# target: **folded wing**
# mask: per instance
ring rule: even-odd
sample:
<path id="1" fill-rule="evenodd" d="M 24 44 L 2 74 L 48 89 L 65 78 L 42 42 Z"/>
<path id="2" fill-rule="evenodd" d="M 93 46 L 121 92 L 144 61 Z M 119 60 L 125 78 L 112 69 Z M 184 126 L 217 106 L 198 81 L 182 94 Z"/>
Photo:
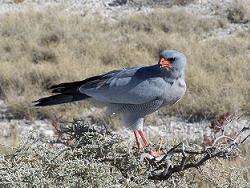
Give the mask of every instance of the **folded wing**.
<path id="1" fill-rule="evenodd" d="M 160 77 L 151 76 L 152 71 L 148 71 L 143 67 L 136 67 L 125 69 L 112 71 L 105 74 L 94 76 L 81 81 L 72 82 L 55 85 L 50 88 L 52 93 L 56 94 L 55 95 L 43 98 L 36 101 L 36 106 L 42 106 L 53 105 L 72 102 L 92 98 L 98 101 L 106 103 L 131 104 L 141 104 L 156 100 L 161 96 L 162 96 L 164 91 L 162 88 L 162 86 L 167 83 Z"/>
<path id="2" fill-rule="evenodd" d="M 155 100 L 160 96 L 163 95 L 162 84 L 165 84 L 165 82 L 162 78 L 158 77 L 148 77 L 147 75 L 139 74 L 137 73 L 142 68 L 138 67 L 137 68 L 133 68 L 121 70 L 117 72 L 107 79 L 102 79 L 99 81 L 91 83 L 91 82 L 84 84 L 80 87 L 80 92 L 92 97 L 97 100 L 108 103 L 113 103 L 134 104 L 140 104 Z"/>

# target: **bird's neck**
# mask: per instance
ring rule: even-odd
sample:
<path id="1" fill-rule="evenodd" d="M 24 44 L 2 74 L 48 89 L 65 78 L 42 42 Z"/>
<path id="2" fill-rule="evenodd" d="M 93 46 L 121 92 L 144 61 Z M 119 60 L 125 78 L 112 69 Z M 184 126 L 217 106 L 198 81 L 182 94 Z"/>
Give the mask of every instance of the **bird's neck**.
<path id="1" fill-rule="evenodd" d="M 171 70 L 167 72 L 166 72 L 164 76 L 163 77 L 165 81 L 170 83 L 172 84 L 175 80 L 182 79 L 184 80 L 185 78 L 185 73 L 183 69 L 183 71 Z"/>
<path id="2" fill-rule="evenodd" d="M 179 77 L 180 78 L 184 80 L 185 78 L 185 70 L 182 70 L 181 72 L 180 70 Z"/>

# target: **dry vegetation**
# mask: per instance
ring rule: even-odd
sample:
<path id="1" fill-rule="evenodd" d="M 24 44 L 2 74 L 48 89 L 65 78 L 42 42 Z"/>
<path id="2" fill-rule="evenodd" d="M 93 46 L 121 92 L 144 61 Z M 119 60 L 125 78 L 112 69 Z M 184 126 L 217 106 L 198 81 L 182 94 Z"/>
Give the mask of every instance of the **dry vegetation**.
<path id="1" fill-rule="evenodd" d="M 230 129 L 223 130 L 231 124 L 232 127 L 237 119 L 228 122 L 224 117 L 228 117 L 227 114 L 222 116 L 211 124 L 211 134 L 203 140 L 203 145 L 195 142 L 179 147 L 174 147 L 175 143 L 166 143 L 161 146 L 162 150 L 168 150 L 161 159 L 146 159 L 142 160 L 144 153 L 131 148 L 126 140 L 106 128 L 103 121 L 89 117 L 82 120 L 77 120 L 72 123 L 62 123 L 54 122 L 53 124 L 57 134 L 53 140 L 42 137 L 35 133 L 30 134 L 19 147 L 0 155 L 0 187 L 31 187 L 35 186 L 48 187 L 134 187 L 221 187 L 249 187 L 249 170 L 247 166 L 249 159 L 246 152 L 249 152 L 249 146 L 240 144 L 247 136 L 239 135 L 236 131 L 233 135 Z M 168 177 L 168 172 L 175 170 L 177 171 L 172 173 Z M 245 131 L 249 131 L 249 127 L 245 127 Z M 185 168 L 178 168 L 183 165 Z M 228 139 L 230 136 L 233 140 Z"/>
<path id="2" fill-rule="evenodd" d="M 191 3 L 197 2 L 199 0 L 169 0 L 171 1 L 167 0 L 129 0 L 128 3 L 129 4 L 133 5 L 134 6 L 158 6 L 171 7 L 175 5 L 179 6 L 183 6 L 187 5 Z M 125 2 L 122 0 L 117 0 L 114 2 Z"/>
<path id="3" fill-rule="evenodd" d="M 82 79 L 97 74 L 114 69 L 130 66 L 153 64 L 157 62 L 159 51 L 163 49 L 176 49 L 185 53 L 188 58 L 187 82 L 188 86 L 187 94 L 182 101 L 170 109 L 163 109 L 161 113 L 186 117 L 199 118 L 212 117 L 220 112 L 238 110 L 249 112 L 250 68 L 249 48 L 250 32 L 244 32 L 221 39 L 214 38 L 206 39 L 214 29 L 227 27 L 228 22 L 227 18 L 201 18 L 179 9 L 157 9 L 148 15 L 136 14 L 115 22 L 108 22 L 98 17 L 83 17 L 79 15 L 63 15 L 51 8 L 42 13 L 33 11 L 6 14 L 0 17 L 0 98 L 4 99 L 9 106 L 9 111 L 17 118 L 41 118 L 50 117 L 59 112 L 64 115 L 79 116 L 81 110 L 85 104 L 64 106 L 40 109 L 31 108 L 31 101 L 47 94 L 46 90 L 51 84 Z"/>
<path id="4" fill-rule="evenodd" d="M 237 1 L 233 1 L 230 6 L 226 9 L 227 17 L 228 18 L 230 22 L 235 23 L 246 23 L 250 21 L 250 9 L 249 2 L 248 2 L 245 0 L 235 0 Z"/>

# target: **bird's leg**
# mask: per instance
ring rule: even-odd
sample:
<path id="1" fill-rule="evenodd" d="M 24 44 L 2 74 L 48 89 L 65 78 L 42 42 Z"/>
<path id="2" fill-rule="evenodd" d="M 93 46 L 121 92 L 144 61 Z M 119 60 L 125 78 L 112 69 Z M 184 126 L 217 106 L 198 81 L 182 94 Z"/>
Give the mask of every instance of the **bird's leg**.
<path id="1" fill-rule="evenodd" d="M 139 141 L 139 134 L 137 130 L 134 130 L 134 133 L 136 141 L 137 146 L 140 151 L 141 147 L 142 149 L 141 144 Z"/>
<path id="2" fill-rule="evenodd" d="M 136 143 L 137 145 L 139 150 L 141 149 L 149 146 L 149 143 L 145 135 L 144 131 L 140 130 L 134 130 L 135 140 L 136 138 Z M 160 156 L 160 152 L 154 151 L 155 150 L 150 150 L 149 153 L 151 155 L 154 157 L 158 157 Z M 140 136 L 143 142 L 143 147 L 141 144 L 139 140 L 139 138 Z"/>
<path id="3" fill-rule="evenodd" d="M 142 130 L 138 130 L 138 132 L 142 139 L 144 144 L 144 147 L 148 147 L 149 145 L 149 143 L 146 137 L 144 132 Z M 160 152 L 154 151 L 155 150 L 150 150 L 149 154 L 153 156 L 154 157 L 159 157 L 160 156 Z"/>
<path id="4" fill-rule="evenodd" d="M 138 132 L 142 139 L 144 144 L 144 147 L 148 147 L 149 145 L 148 141 L 145 136 L 145 134 L 142 130 L 138 130 Z"/>

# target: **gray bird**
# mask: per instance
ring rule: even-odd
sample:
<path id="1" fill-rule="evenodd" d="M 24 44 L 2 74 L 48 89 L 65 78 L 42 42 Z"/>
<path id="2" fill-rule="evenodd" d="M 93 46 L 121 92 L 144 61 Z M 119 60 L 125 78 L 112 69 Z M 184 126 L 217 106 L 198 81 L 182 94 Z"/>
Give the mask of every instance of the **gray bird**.
<path id="1" fill-rule="evenodd" d="M 107 114 L 120 114 L 124 125 L 133 130 L 138 148 L 147 147 L 149 144 L 143 131 L 143 122 L 145 116 L 154 112 L 164 106 L 169 106 L 175 103 L 181 99 L 186 91 L 185 76 L 186 58 L 184 54 L 174 50 L 165 50 L 160 53 L 159 61 L 156 65 L 127 68 L 119 70 L 115 70 L 107 73 L 88 78 L 82 81 L 63 83 L 55 85 L 50 88 L 55 95 L 37 100 L 35 106 L 43 106 L 54 105 L 89 99 L 90 99 L 107 107 Z M 139 141 L 139 137 L 141 137 L 143 142 L 143 146 Z M 152 150 L 151 155 L 157 155 Z"/>

